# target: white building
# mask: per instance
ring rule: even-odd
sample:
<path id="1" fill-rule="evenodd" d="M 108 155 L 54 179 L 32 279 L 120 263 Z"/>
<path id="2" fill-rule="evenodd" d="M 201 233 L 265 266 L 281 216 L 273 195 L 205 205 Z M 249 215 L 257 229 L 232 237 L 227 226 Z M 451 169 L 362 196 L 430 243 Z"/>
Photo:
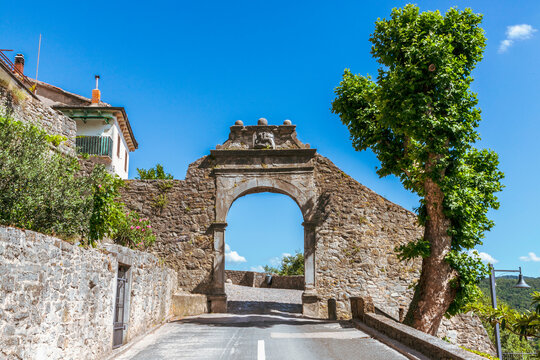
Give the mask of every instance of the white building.
<path id="1" fill-rule="evenodd" d="M 116 174 L 123 179 L 127 179 L 129 170 L 129 153 L 137 149 L 138 145 L 133 134 L 127 115 L 123 107 L 114 107 L 101 101 L 98 85 L 99 76 L 96 76 L 96 88 L 92 90 L 92 99 L 68 92 L 53 85 L 27 78 L 24 74 L 24 57 L 21 53 L 16 55 L 13 64 L 4 53 L 0 50 L 0 80 L 6 83 L 10 87 L 19 87 L 32 96 L 36 97 L 45 104 L 71 118 L 76 121 L 76 145 L 78 153 L 91 155 L 96 162 L 104 164 L 108 171 Z M 29 90 L 35 86 L 35 92 Z"/>
<path id="2" fill-rule="evenodd" d="M 92 92 L 92 99 L 68 92 L 52 85 L 37 81 L 36 94 L 43 102 L 76 121 L 77 129 L 77 153 L 86 154 L 97 158 L 98 162 L 103 163 L 109 171 L 116 174 L 123 179 L 127 179 L 129 170 L 129 153 L 137 149 L 138 145 L 133 134 L 127 115 L 123 107 L 114 107 L 101 101 L 100 92 L 97 88 L 99 77 L 96 77 L 96 88 Z"/>

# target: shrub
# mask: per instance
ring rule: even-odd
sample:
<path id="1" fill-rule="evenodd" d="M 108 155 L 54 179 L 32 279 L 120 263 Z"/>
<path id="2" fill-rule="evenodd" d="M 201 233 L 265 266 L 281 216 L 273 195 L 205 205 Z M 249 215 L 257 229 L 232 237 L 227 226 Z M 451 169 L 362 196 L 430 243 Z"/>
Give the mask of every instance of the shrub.
<path id="1" fill-rule="evenodd" d="M 65 138 L 48 134 L 37 126 L 0 117 L 0 224 L 32 230 L 57 236 L 67 240 L 80 240 L 82 244 L 93 246 L 105 237 L 109 237 L 123 245 L 139 248 L 151 245 L 155 239 L 148 219 L 142 219 L 135 213 L 127 213 L 124 204 L 119 201 L 120 196 L 119 189 L 124 183 L 118 176 L 109 174 L 102 165 L 96 165 L 90 176 L 82 176 L 77 159 L 54 150 Z M 131 226 L 137 221 L 138 225 Z"/>
<path id="2" fill-rule="evenodd" d="M 52 137 L 36 126 L 0 117 L 0 224 L 14 226 L 60 236 L 64 238 L 70 238 L 88 233 L 89 216 L 92 205 L 91 178 L 78 176 L 79 165 L 77 160 L 63 155 L 50 149 L 60 143 L 61 137 Z"/>
<path id="3" fill-rule="evenodd" d="M 157 164 L 155 168 L 151 168 L 147 170 L 137 168 L 138 176 L 136 177 L 137 179 L 146 180 L 153 180 L 157 179 L 168 180 L 172 180 L 173 176 L 169 173 L 165 173 L 163 166 L 161 164 Z"/>
<path id="4" fill-rule="evenodd" d="M 278 268 L 266 265 L 264 267 L 264 271 L 267 273 L 271 273 L 279 275 L 289 276 L 294 275 L 304 275 L 304 254 L 297 249 L 294 255 L 290 255 L 284 256 L 281 260 L 280 268 Z"/>
<path id="5" fill-rule="evenodd" d="M 92 246 L 95 242 L 100 240 L 107 236 L 112 237 L 118 225 L 123 222 L 124 212 L 123 205 L 118 200 L 120 196 L 119 189 L 123 186 L 123 182 L 118 176 L 107 173 L 103 166 L 98 165 L 94 169 L 91 176 L 92 182 L 92 210 L 89 225 L 89 232 L 88 236 L 89 242 Z"/>
<path id="6" fill-rule="evenodd" d="M 113 236 L 113 240 L 120 245 L 141 249 L 145 248 L 153 244 L 155 240 L 155 235 L 153 234 L 153 230 L 148 218 L 141 218 L 136 212 L 130 211 L 124 213 L 117 225 Z"/>

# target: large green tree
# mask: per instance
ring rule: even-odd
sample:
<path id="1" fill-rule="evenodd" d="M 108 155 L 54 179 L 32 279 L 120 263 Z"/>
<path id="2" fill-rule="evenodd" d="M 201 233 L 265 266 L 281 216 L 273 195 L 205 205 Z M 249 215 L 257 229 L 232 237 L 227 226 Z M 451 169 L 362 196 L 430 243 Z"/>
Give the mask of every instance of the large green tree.
<path id="1" fill-rule="evenodd" d="M 472 145 L 480 138 L 476 129 L 481 119 L 476 94 L 470 91 L 471 71 L 481 59 L 486 40 L 480 24 L 483 17 L 467 9 L 462 11 L 452 8 L 443 15 L 437 11 L 420 12 L 417 6 L 408 5 L 401 9 L 394 9 L 389 19 L 378 20 L 371 38 L 372 54 L 381 65 L 376 80 L 368 76 L 354 75 L 347 69 L 336 91 L 337 96 L 332 105 L 332 109 L 349 129 L 354 147 L 357 151 L 371 149 L 380 161 L 379 176 L 394 175 L 400 179 L 405 188 L 419 195 L 421 199 L 417 210 L 419 222 L 424 228 L 424 236 L 398 249 L 401 259 L 422 258 L 422 271 L 404 323 L 431 334 L 435 334 L 444 314 L 455 314 L 480 295 L 477 284 L 485 269 L 477 257 L 467 255 L 466 251 L 482 243 L 483 234 L 494 225 L 486 216 L 489 209 L 498 207 L 497 199 L 493 194 L 501 190 L 502 173 L 498 169 L 498 156 L 492 151 L 478 149 Z"/>

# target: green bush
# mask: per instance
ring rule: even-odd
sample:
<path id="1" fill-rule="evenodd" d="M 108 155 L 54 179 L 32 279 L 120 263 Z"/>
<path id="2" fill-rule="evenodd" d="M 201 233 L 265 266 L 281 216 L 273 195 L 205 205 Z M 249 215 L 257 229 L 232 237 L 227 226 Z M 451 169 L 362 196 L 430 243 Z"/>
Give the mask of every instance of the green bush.
<path id="1" fill-rule="evenodd" d="M 157 164 L 155 168 L 154 168 L 147 169 L 149 170 L 137 168 L 138 176 L 136 177 L 137 179 L 146 180 L 154 180 L 158 179 L 167 180 L 172 180 L 174 176 L 168 173 L 165 173 L 163 166 L 161 164 Z"/>
<path id="2" fill-rule="evenodd" d="M 133 248 L 143 249 L 153 244 L 155 240 L 155 235 L 153 234 L 153 230 L 148 218 L 142 218 L 135 212 L 131 211 L 124 213 L 121 219 L 117 224 L 113 238 L 116 243 Z"/>
<path id="3" fill-rule="evenodd" d="M 264 272 L 274 274 L 287 276 L 294 275 L 304 275 L 304 254 L 297 249 L 295 255 L 284 256 L 281 261 L 280 268 L 278 268 L 266 265 L 264 267 Z"/>
<path id="4" fill-rule="evenodd" d="M 91 178 L 78 176 L 79 165 L 77 160 L 63 155 L 50 149 L 59 138 L 49 136 L 42 130 L 35 126 L 0 117 L 0 224 L 28 229 L 69 238 L 87 234 L 92 203 Z"/>
<path id="5" fill-rule="evenodd" d="M 155 239 L 147 218 L 143 220 L 135 213 L 126 213 L 125 206 L 119 200 L 120 196 L 119 189 L 124 183 L 118 176 L 109 174 L 102 165 L 96 165 L 90 176 L 83 176 L 77 159 L 54 150 L 65 138 L 58 136 L 52 136 L 36 126 L 0 117 L 0 224 L 32 230 L 57 236 L 67 240 L 78 240 L 83 244 L 93 246 L 105 237 L 111 238 L 123 245 L 139 248 L 151 245 Z M 145 231 L 132 231 L 131 226 L 135 221 L 145 225 Z"/>
<path id="6" fill-rule="evenodd" d="M 91 245 L 107 236 L 112 237 L 116 229 L 124 220 L 124 213 L 123 204 L 117 202 L 120 196 L 119 189 L 123 186 L 123 182 L 118 176 L 107 173 L 102 166 L 96 166 L 93 171 L 91 177 L 93 181 L 92 188 L 92 210 L 89 223 L 89 232 L 88 237 Z"/>

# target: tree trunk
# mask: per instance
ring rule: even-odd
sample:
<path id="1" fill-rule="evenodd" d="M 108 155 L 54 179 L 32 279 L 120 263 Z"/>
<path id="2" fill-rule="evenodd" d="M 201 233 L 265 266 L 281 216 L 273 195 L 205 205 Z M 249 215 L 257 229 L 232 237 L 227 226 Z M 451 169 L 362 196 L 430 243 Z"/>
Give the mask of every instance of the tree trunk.
<path id="1" fill-rule="evenodd" d="M 439 186 L 430 177 L 424 183 L 425 193 L 425 202 L 427 213 L 427 217 L 425 225 L 424 239 L 430 243 L 430 256 L 423 259 L 421 275 L 412 300 L 405 318 L 404 323 L 417 329 L 432 335 L 436 335 L 442 318 L 456 296 L 456 289 L 451 286 L 450 281 L 457 276 L 457 272 L 445 261 L 445 257 L 451 249 L 451 238 L 448 234 L 449 222 L 443 212 L 443 194 Z"/>

